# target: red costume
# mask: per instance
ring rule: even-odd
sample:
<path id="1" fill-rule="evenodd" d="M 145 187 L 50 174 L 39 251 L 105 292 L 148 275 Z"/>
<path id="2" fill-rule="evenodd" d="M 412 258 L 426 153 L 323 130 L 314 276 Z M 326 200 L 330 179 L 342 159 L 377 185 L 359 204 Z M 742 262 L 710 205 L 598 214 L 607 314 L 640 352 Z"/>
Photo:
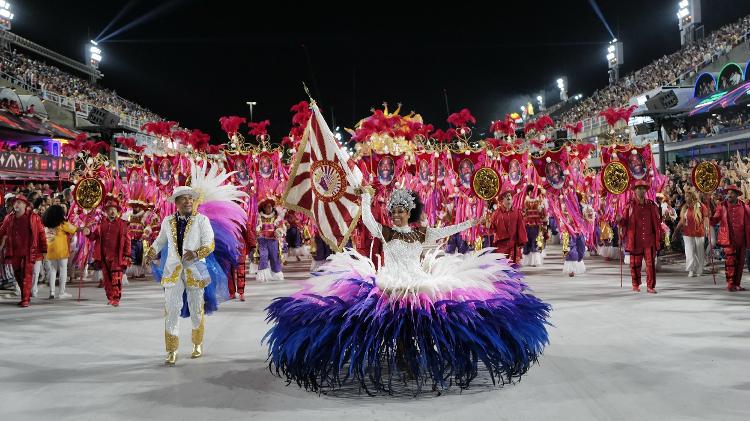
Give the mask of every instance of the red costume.
<path id="1" fill-rule="evenodd" d="M 131 241 L 127 222 L 118 217 L 110 221 L 108 217 L 104 217 L 98 227 L 88 236 L 91 240 L 96 242 L 93 252 L 93 262 L 102 272 L 102 277 L 107 297 L 111 305 L 118 306 L 121 298 L 122 280 L 122 275 L 130 263 Z M 117 202 L 110 199 L 104 209 L 112 206 L 119 207 Z"/>
<path id="2" fill-rule="evenodd" d="M 507 210 L 501 205 L 493 214 L 491 223 L 494 236 L 494 246 L 499 253 L 503 253 L 507 255 L 509 260 L 518 263 L 521 256 L 519 252 L 519 248 L 526 244 L 528 240 L 523 216 L 520 210 L 514 209 Z"/>
<path id="3" fill-rule="evenodd" d="M 621 225 L 627 230 L 625 247 L 630 254 L 631 273 L 633 290 L 640 291 L 642 262 L 646 259 L 647 287 L 650 292 L 655 293 L 655 262 L 656 252 L 660 249 L 661 223 L 657 206 L 653 201 L 646 199 L 640 204 L 636 197 L 628 206 L 625 217 L 621 221 Z M 645 182 L 638 182 L 635 187 L 646 186 Z"/>
<path id="4" fill-rule="evenodd" d="M 718 235 L 717 244 L 723 248 L 725 255 L 725 265 L 727 288 L 730 291 L 745 290 L 740 286 L 747 248 L 750 243 L 750 207 L 738 199 L 737 204 L 732 204 L 726 201 L 717 207 L 711 220 L 711 224 L 720 224 Z M 736 187 L 731 186 L 727 188 L 739 192 Z"/>
<path id="5" fill-rule="evenodd" d="M 45 231 L 39 216 L 31 211 L 29 201 L 20 194 L 15 199 L 24 201 L 27 205 L 27 209 L 23 215 L 18 218 L 14 212 L 7 215 L 0 226 L 0 236 L 4 241 L 5 262 L 12 265 L 15 278 L 21 290 L 21 300 L 18 306 L 28 307 L 31 298 L 32 278 L 35 256 L 47 253 L 47 244 Z"/>
<path id="6" fill-rule="evenodd" d="M 234 298 L 236 293 L 239 293 L 241 301 L 245 301 L 244 292 L 245 294 L 246 277 L 247 269 L 246 264 L 248 253 L 251 248 L 255 248 L 255 237 L 254 230 L 246 229 L 244 235 L 244 244 L 239 251 L 237 266 L 232 270 L 231 277 L 228 279 L 230 298 Z"/>

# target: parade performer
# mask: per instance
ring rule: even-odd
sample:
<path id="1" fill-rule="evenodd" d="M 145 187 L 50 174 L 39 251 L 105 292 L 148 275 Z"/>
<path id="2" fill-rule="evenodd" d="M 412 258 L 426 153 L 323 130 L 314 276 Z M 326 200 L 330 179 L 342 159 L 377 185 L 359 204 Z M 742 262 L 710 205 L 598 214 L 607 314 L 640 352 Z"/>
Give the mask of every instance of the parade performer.
<path id="1" fill-rule="evenodd" d="M 45 262 L 47 271 L 50 291 L 49 298 L 71 298 L 70 294 L 66 293 L 66 286 L 68 275 L 68 261 L 70 254 L 70 238 L 79 230 L 66 220 L 64 208 L 60 205 L 52 205 L 47 209 L 42 218 L 45 229 L 48 246 Z M 56 287 L 56 279 L 59 273 L 59 293 L 55 295 Z"/>
<path id="2" fill-rule="evenodd" d="M 540 238 L 543 245 L 543 225 L 545 224 L 546 212 L 542 205 L 542 201 L 540 197 L 531 197 L 532 189 L 530 189 L 524 203 L 524 222 L 526 227 L 527 241 L 523 249 L 523 258 L 522 265 L 535 267 L 539 266 L 543 266 L 543 257 L 539 246 Z"/>
<path id="3" fill-rule="evenodd" d="M 456 386 L 467 389 L 481 370 L 487 370 L 494 381 L 504 384 L 520 378 L 538 358 L 548 340 L 545 324 L 551 307 L 526 292 L 523 277 L 504 256 L 486 249 L 461 255 L 430 256 L 421 260 L 423 246 L 470 228 L 480 221 L 472 220 L 442 228 L 413 228 L 409 225 L 419 220 L 421 206 L 417 195 L 405 189 L 395 189 L 387 202 L 393 226 L 384 226 L 375 221 L 371 211 L 372 190 L 368 186 L 362 196 L 362 218 L 372 235 L 383 242 L 385 260 L 377 272 L 371 260 L 353 250 L 332 255 L 322 271 L 310 280 L 306 288 L 290 297 L 276 298 L 268 308 L 268 320 L 274 324 L 265 338 L 269 346 L 270 367 L 276 373 L 306 389 L 317 391 L 339 387 L 350 380 L 370 395 L 379 392 L 392 393 L 397 384 L 409 384 L 418 390 L 441 390 Z"/>
<path id="4" fill-rule="evenodd" d="M 319 235 L 315 234 L 313 240 L 314 247 L 314 251 L 312 251 L 312 260 L 310 268 L 310 272 L 315 272 L 324 264 L 327 259 L 333 252 L 330 247 Z"/>
<path id="5" fill-rule="evenodd" d="M 704 246 L 704 238 L 708 234 L 709 216 L 709 212 L 707 206 L 701 203 L 698 198 L 698 194 L 693 190 L 687 190 L 685 194 L 686 202 L 680 211 L 679 222 L 674 231 L 672 238 L 673 243 L 677 233 L 681 228 L 684 235 L 682 235 L 686 260 L 686 269 L 689 277 L 701 276 L 705 266 L 705 256 L 706 250 Z"/>
<path id="6" fill-rule="evenodd" d="M 277 280 L 283 280 L 284 276 L 282 271 L 281 248 L 277 234 L 277 229 L 283 224 L 284 216 L 280 212 L 275 209 L 275 203 L 272 198 L 268 198 L 259 202 L 258 209 L 258 223 L 256 228 L 259 256 L 259 261 L 256 278 L 260 282 L 267 282 Z"/>
<path id="7" fill-rule="evenodd" d="M 513 204 L 512 190 L 506 189 L 500 194 L 500 206 L 493 214 L 491 222 L 492 231 L 494 235 L 494 245 L 498 252 L 506 255 L 511 262 L 518 263 L 520 262 L 519 248 L 524 246 L 528 240 L 527 233 L 524 224 L 524 220 L 520 210 L 512 208 Z"/>
<path id="8" fill-rule="evenodd" d="M 738 198 L 742 193 L 737 186 L 731 185 L 725 188 L 728 198 L 717 207 L 711 219 L 713 225 L 719 224 L 717 244 L 723 248 L 725 255 L 726 289 L 731 292 L 742 291 L 746 290 L 741 285 L 741 281 L 747 248 L 750 243 L 750 207 Z"/>
<path id="9" fill-rule="evenodd" d="M 227 278 L 236 265 L 242 238 L 242 228 L 246 223 L 247 214 L 239 204 L 245 195 L 233 185 L 225 183 L 231 175 L 213 165 L 208 171 L 205 164 L 197 165 L 191 161 L 190 186 L 177 186 L 169 198 L 176 206 L 178 212 L 163 219 L 159 234 L 146 257 L 146 265 L 161 252 L 161 260 L 158 267 L 152 266 L 154 277 L 165 289 L 165 343 L 167 354 L 165 364 L 174 365 L 177 361 L 179 342 L 179 316 L 191 318 L 192 336 L 193 350 L 190 358 L 200 358 L 203 354 L 203 340 L 206 314 L 218 310 L 218 301 L 228 299 Z"/>
<path id="10" fill-rule="evenodd" d="M 292 211 L 288 211 L 285 216 L 288 226 L 286 231 L 287 253 L 288 258 L 296 257 L 297 261 L 301 261 L 301 258 L 309 255 L 308 250 L 304 247 L 303 230 L 303 224 L 300 215 L 296 212 Z"/>
<path id="11" fill-rule="evenodd" d="M 624 217 L 620 218 L 620 223 L 626 231 L 625 242 L 626 250 L 629 254 L 633 291 L 640 292 L 642 263 L 645 258 L 647 277 L 647 292 L 656 294 L 655 283 L 656 285 L 655 264 L 656 254 L 660 247 L 661 231 L 661 222 L 657 206 L 653 201 L 646 199 L 645 194 L 650 185 L 645 181 L 636 181 L 634 186 L 635 196 L 626 209 Z"/>
<path id="12" fill-rule="evenodd" d="M 122 278 L 124 272 L 130 264 L 131 258 L 131 241 L 127 222 L 120 218 L 120 204 L 118 199 L 114 197 L 107 197 L 104 203 L 105 216 L 94 230 L 84 228 L 84 234 L 95 244 L 93 252 L 93 262 L 95 269 L 101 271 L 101 275 L 109 305 L 117 307 L 121 299 L 122 291 Z"/>
<path id="13" fill-rule="evenodd" d="M 245 302 L 245 291 L 247 271 L 247 254 L 248 240 L 246 227 L 243 227 L 243 241 L 240 242 L 239 246 L 237 263 L 235 267 L 228 278 L 229 296 L 230 299 L 235 299 L 239 293 L 239 300 Z"/>
<path id="14" fill-rule="evenodd" d="M 18 304 L 19 307 L 29 307 L 32 289 L 32 278 L 36 255 L 47 253 L 47 243 L 44 227 L 39 216 L 31 211 L 31 204 L 23 194 L 17 194 L 13 201 L 13 213 L 7 214 L 0 227 L 0 254 L 4 254 L 5 262 L 11 264 L 16 281 L 20 286 L 21 300 Z"/>
<path id="15" fill-rule="evenodd" d="M 148 213 L 145 204 L 137 200 L 131 200 L 127 202 L 132 209 L 132 213 L 128 219 L 130 236 L 131 236 L 131 264 L 128 268 L 126 273 L 128 277 L 136 279 L 145 277 L 145 267 L 143 264 L 144 242 L 144 234 L 147 223 Z"/>

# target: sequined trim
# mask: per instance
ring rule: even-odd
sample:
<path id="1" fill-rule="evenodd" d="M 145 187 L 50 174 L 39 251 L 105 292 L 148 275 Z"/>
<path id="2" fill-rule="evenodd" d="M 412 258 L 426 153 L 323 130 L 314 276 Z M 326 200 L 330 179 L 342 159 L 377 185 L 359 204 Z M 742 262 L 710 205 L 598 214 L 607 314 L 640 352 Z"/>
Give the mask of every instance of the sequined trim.
<path id="1" fill-rule="evenodd" d="M 175 268 L 171 275 L 162 277 L 161 284 L 163 286 L 175 285 L 182 269 L 182 266 L 178 264 Z"/>
<path id="2" fill-rule="evenodd" d="M 176 248 L 178 247 L 177 234 L 177 217 L 172 214 L 170 222 L 170 228 L 172 236 L 173 242 Z M 183 248 L 184 246 L 184 241 L 188 236 L 189 231 L 194 220 L 192 216 L 188 218 L 188 219 L 183 236 Z M 182 250 L 175 250 L 181 255 Z"/>
<path id="3" fill-rule="evenodd" d="M 202 246 L 196 250 L 197 258 L 198 260 L 202 259 L 206 257 L 214 251 L 215 247 L 215 243 L 213 240 L 209 245 L 205 246 Z"/>
<path id="4" fill-rule="evenodd" d="M 210 283 L 210 279 L 207 280 L 194 278 L 190 269 L 187 268 L 184 270 L 186 279 L 186 286 L 194 288 L 204 288 Z"/>
<path id="5" fill-rule="evenodd" d="M 201 345 L 203 341 L 205 326 L 205 314 L 201 310 L 201 320 L 200 324 L 198 328 L 192 330 L 192 343 L 195 345 Z"/>
<path id="6" fill-rule="evenodd" d="M 165 341 L 166 351 L 169 352 L 175 352 L 178 350 L 179 344 L 179 337 L 175 335 L 171 335 L 169 332 L 165 331 Z"/>

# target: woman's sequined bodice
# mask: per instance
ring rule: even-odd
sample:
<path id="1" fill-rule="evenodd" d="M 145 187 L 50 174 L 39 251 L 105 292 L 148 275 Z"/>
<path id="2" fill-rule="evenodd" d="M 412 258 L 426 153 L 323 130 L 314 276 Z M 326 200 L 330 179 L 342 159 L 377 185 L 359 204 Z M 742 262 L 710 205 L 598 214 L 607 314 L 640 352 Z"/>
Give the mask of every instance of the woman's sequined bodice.
<path id="1" fill-rule="evenodd" d="M 371 195 L 365 192 L 362 196 L 362 221 L 375 238 L 380 238 L 383 242 L 384 260 L 378 273 L 378 284 L 385 283 L 389 284 L 405 282 L 411 284 L 424 279 L 429 276 L 422 267 L 421 257 L 423 245 L 432 245 L 438 240 L 472 227 L 471 221 L 466 221 L 460 224 L 439 228 L 428 228 L 423 232 L 407 227 L 400 228 L 396 227 L 388 228 L 387 239 L 383 234 L 384 229 L 374 218 L 370 210 L 371 202 Z"/>

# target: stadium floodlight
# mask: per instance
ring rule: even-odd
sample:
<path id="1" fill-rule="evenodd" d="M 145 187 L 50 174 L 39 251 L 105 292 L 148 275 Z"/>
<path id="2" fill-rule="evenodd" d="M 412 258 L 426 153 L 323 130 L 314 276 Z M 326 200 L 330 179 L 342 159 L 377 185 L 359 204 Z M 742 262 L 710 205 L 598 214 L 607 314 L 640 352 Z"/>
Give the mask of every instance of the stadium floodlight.
<path id="1" fill-rule="evenodd" d="M 610 42 L 607 48 L 606 55 L 609 71 L 609 79 L 610 85 L 616 83 L 619 78 L 619 66 L 624 63 L 623 50 L 623 43 L 615 38 Z"/>
<path id="2" fill-rule="evenodd" d="M 246 104 L 247 105 L 249 106 L 250 120 L 252 123 L 253 121 L 253 107 L 257 105 L 257 102 L 253 101 L 247 101 Z"/>
<path id="3" fill-rule="evenodd" d="M 681 38 L 681 45 L 684 46 L 693 42 L 696 37 L 695 33 L 697 28 L 699 30 L 701 19 L 701 10 L 700 1 L 690 0 L 682 0 L 679 1 L 676 15 L 678 19 L 678 26 L 680 30 Z"/>
<path id="4" fill-rule="evenodd" d="M 6 1 L 0 0 L 0 30 L 11 30 L 11 22 L 14 18 L 14 14 L 11 11 L 11 5 Z"/>
<path id="5" fill-rule="evenodd" d="M 561 101 L 566 101 L 568 100 L 567 91 L 567 82 L 566 78 L 562 77 L 556 80 L 557 86 L 559 88 L 560 92 L 560 97 Z"/>
<path id="6" fill-rule="evenodd" d="M 94 68 L 98 68 L 99 63 L 102 61 L 102 50 L 98 46 L 95 41 L 91 40 L 89 46 L 88 50 L 89 64 Z"/>

